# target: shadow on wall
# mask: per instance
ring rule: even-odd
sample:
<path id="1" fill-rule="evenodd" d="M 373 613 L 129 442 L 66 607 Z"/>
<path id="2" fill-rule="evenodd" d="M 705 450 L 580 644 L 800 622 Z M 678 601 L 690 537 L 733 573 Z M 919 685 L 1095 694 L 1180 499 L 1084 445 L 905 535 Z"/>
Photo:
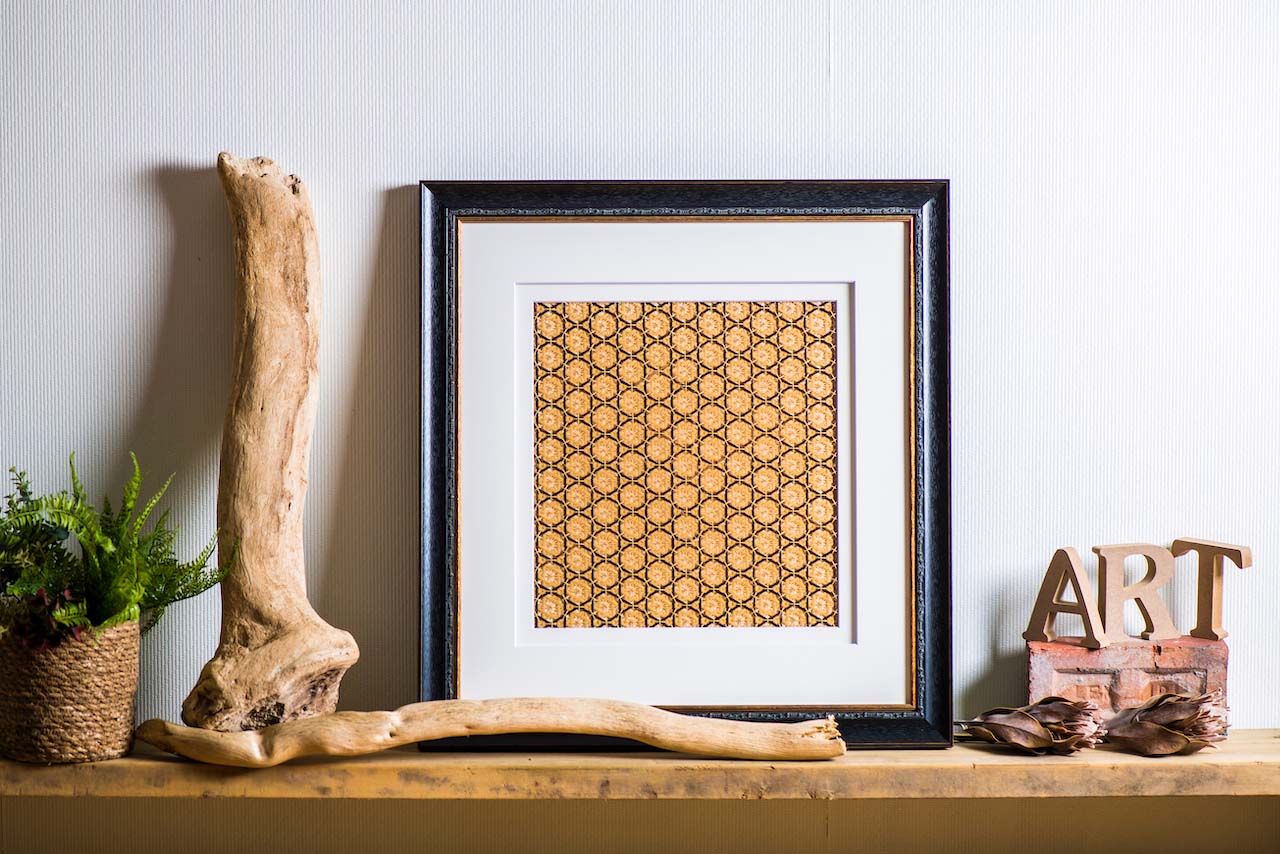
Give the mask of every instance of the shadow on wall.
<path id="1" fill-rule="evenodd" d="M 155 343 L 144 362 L 149 372 L 144 384 L 142 397 L 112 461 L 112 483 L 122 483 L 129 474 L 128 451 L 136 451 L 148 477 L 143 486 L 158 487 L 169 473 L 176 472 L 175 489 L 189 488 L 201 474 L 193 469 L 193 462 L 212 462 L 206 452 L 219 442 L 229 383 L 234 311 L 234 261 L 226 206 L 216 170 L 168 166 L 154 170 L 150 177 L 165 203 L 172 232 L 171 262 L 162 297 L 166 303 Z"/>
<path id="2" fill-rule="evenodd" d="M 379 243 L 368 288 L 368 299 L 347 433 L 335 470 L 337 479 L 326 487 L 335 498 L 325 534 L 324 564 L 313 569 L 309 594 L 314 607 L 328 623 L 351 632 L 360 646 L 361 658 L 342 680 L 340 707 L 348 709 L 388 709 L 417 700 L 419 628 L 419 384 L 420 380 L 418 248 L 419 236 L 418 186 L 410 185 L 385 191 Z"/>
<path id="3" fill-rule="evenodd" d="M 1027 703 L 1027 669 L 1025 649 L 1012 653 L 1003 652 L 1000 645 L 1000 638 L 1012 636 L 1020 639 L 1031 604 L 1019 601 L 1013 591 L 1002 588 L 997 592 L 988 633 L 989 649 L 987 659 L 991 664 L 985 672 L 965 688 L 954 713 L 957 718 L 970 718 L 988 709 L 999 706 L 1020 706 Z"/>
<path id="4" fill-rule="evenodd" d="M 162 506 L 176 507 L 212 495 L 217 478 L 217 453 L 229 385 L 234 317 L 234 257 L 225 201 L 216 169 L 167 166 L 154 170 L 147 176 L 164 203 L 171 232 L 169 268 L 156 296 L 165 303 L 152 347 L 139 353 L 138 364 L 146 366 L 141 395 L 119 445 L 111 451 L 109 484 L 122 484 L 130 474 L 128 451 L 136 452 L 144 470 L 144 495 L 150 496 L 171 472 L 177 476 Z M 139 714 L 176 717 L 177 710 L 164 688 L 176 678 L 183 693 L 217 642 L 218 593 L 212 592 L 176 606 L 142 644 Z M 190 520 L 175 519 L 187 540 L 201 547 L 213 528 L 195 529 Z M 174 674 L 173 652 L 182 647 L 190 650 L 192 673 Z M 177 619 L 188 608 L 200 608 L 200 613 Z M 183 558 L 193 553 L 190 546 L 179 550 Z"/>

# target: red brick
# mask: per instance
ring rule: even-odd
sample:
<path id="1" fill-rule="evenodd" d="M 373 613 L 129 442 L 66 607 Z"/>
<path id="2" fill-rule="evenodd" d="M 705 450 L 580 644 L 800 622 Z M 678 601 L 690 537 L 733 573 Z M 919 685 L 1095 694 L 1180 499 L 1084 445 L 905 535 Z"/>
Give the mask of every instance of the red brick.
<path id="1" fill-rule="evenodd" d="M 1133 640 L 1094 650 L 1083 647 L 1080 638 L 1063 637 L 1051 642 L 1028 642 L 1028 703 L 1050 695 L 1094 701 L 1105 713 L 1139 705 L 1154 696 L 1169 692 L 1203 692 L 1221 690 L 1225 699 L 1228 650 L 1225 642 L 1187 637 L 1161 641 Z"/>

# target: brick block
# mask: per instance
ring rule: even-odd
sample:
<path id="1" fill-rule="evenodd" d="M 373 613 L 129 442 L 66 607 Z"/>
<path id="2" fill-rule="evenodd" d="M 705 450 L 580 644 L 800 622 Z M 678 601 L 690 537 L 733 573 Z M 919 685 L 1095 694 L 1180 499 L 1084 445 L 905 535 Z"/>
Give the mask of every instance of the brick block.
<path id="1" fill-rule="evenodd" d="M 1028 703 L 1050 695 L 1092 701 L 1105 713 L 1139 705 L 1152 697 L 1165 693 L 1195 693 L 1221 690 L 1225 700 L 1228 651 L 1225 642 L 1186 636 L 1172 640 L 1122 642 L 1097 650 L 1082 647 L 1080 638 L 1063 637 L 1051 642 L 1028 642 Z"/>

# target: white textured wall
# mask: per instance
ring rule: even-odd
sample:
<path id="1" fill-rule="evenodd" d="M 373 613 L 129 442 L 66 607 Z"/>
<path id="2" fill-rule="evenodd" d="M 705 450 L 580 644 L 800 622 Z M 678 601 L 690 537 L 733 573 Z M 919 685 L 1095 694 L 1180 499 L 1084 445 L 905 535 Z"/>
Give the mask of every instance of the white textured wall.
<path id="1" fill-rule="evenodd" d="M 325 284 L 321 403 L 308 508 L 309 585 L 321 614 L 358 636 L 364 655 L 343 686 L 345 707 L 388 707 L 415 699 L 417 663 L 417 179 L 950 177 L 952 230 L 955 668 L 959 713 L 1020 699 L 1023 624 L 1044 567 L 1055 547 L 1195 535 L 1251 544 L 1257 565 L 1227 577 L 1226 622 L 1232 633 L 1231 697 L 1238 726 L 1279 726 L 1280 477 L 1274 447 L 1280 434 L 1280 292 L 1273 270 L 1280 216 L 1272 198 L 1280 181 L 1280 15 L 1273 3 L 964 3 L 842 2 L 68 3 L 7 1 L 0 5 L 0 461 L 28 466 L 46 488 L 64 484 L 64 456 L 75 448 L 91 486 L 118 488 L 131 447 L 155 476 L 180 471 L 171 497 L 191 548 L 212 527 L 217 444 L 229 373 L 232 258 L 223 202 L 212 165 L 217 150 L 273 156 L 309 183 L 319 223 Z M 216 640 L 217 598 L 209 595 L 176 607 L 146 643 L 141 714 L 173 716 Z M 1179 625 L 1192 625 L 1193 573 L 1182 566 L 1172 594 Z"/>

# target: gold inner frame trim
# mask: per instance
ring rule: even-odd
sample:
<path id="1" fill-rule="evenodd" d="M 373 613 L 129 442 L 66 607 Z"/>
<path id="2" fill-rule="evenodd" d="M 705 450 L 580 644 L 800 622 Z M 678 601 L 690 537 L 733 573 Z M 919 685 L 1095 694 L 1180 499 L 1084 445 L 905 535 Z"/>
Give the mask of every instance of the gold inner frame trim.
<path id="1" fill-rule="evenodd" d="M 903 322 L 905 330 L 906 419 L 907 453 L 905 463 L 908 500 L 905 508 L 907 564 L 905 568 L 910 594 L 907 625 L 908 668 L 905 674 L 908 699 L 904 704 L 816 704 L 753 706 L 661 706 L 674 711 L 696 712 L 805 711 L 821 712 L 907 710 L 916 708 L 918 702 L 916 665 L 918 661 L 916 608 L 919 592 L 916 585 L 915 568 L 918 558 L 913 532 L 916 526 L 917 484 L 913 473 L 918 450 L 915 386 L 916 376 L 914 355 L 917 348 L 914 323 L 916 308 L 916 274 L 914 262 L 915 221 L 909 214 L 848 215 L 658 215 L 654 216 L 572 215 L 462 215 L 455 218 L 457 225 L 474 222 L 589 222 L 634 223 L 705 221 L 712 222 L 902 222 L 906 227 L 906 238 L 903 246 L 906 296 Z M 453 646 L 455 657 L 452 686 L 455 697 L 460 696 L 460 644 L 459 611 L 462 592 L 459 577 L 461 553 L 455 525 L 453 581 Z M 460 286 L 459 269 L 461 227 L 453 230 L 453 280 Z M 454 478 L 457 483 L 462 454 L 456 422 L 453 426 L 455 447 L 459 449 L 454 462 Z M 456 366 L 459 356 L 455 339 L 453 357 Z M 456 315 L 452 323 L 457 327 Z"/>

